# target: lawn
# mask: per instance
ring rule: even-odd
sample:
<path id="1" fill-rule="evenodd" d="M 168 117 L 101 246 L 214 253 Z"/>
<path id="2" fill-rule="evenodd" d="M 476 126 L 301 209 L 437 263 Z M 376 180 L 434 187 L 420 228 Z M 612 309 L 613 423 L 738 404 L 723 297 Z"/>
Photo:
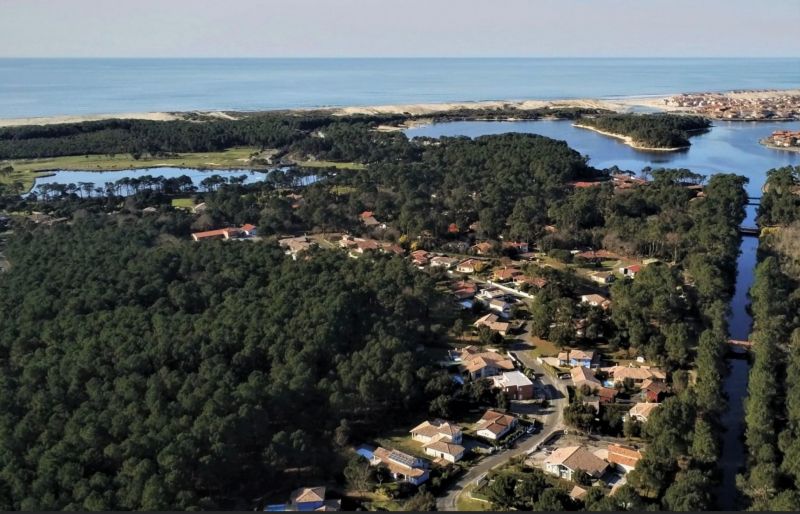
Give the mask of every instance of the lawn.
<path id="1" fill-rule="evenodd" d="M 467 486 L 458 497 L 456 501 L 456 507 L 458 511 L 486 511 L 491 510 L 491 503 L 472 498 L 472 493 L 474 489 L 474 485 Z"/>
<path id="2" fill-rule="evenodd" d="M 404 452 L 408 454 L 425 458 L 429 458 L 424 451 L 421 443 L 413 440 L 409 432 L 408 429 L 397 429 L 393 430 L 383 437 L 377 439 L 377 443 L 381 446 L 388 449 L 395 449 Z M 421 418 L 420 422 L 424 421 Z"/>
<path id="3" fill-rule="evenodd" d="M 531 335 L 530 339 L 530 343 L 535 347 L 531 350 L 526 350 L 532 357 L 549 356 L 556 356 L 560 350 L 554 343 Z"/>
<path id="4" fill-rule="evenodd" d="M 352 162 L 339 162 L 319 160 L 315 160 L 311 161 L 294 161 L 297 166 L 307 168 L 331 168 L 351 170 L 362 170 L 366 168 L 364 164 Z"/>
<path id="5" fill-rule="evenodd" d="M 99 171 L 133 169 L 160 166 L 176 166 L 194 168 L 234 168 L 238 167 L 257 168 L 262 168 L 266 166 L 249 164 L 250 155 L 259 150 L 252 148 L 233 148 L 218 152 L 210 152 L 177 154 L 167 157 L 143 157 L 135 160 L 130 154 L 65 156 L 52 158 L 14 160 L 0 162 L 0 166 L 11 165 L 15 171 L 27 172 L 61 170 Z"/>
<path id="6" fill-rule="evenodd" d="M 173 208 L 178 208 L 190 210 L 194 208 L 195 204 L 191 198 L 174 198 L 171 203 Z"/>

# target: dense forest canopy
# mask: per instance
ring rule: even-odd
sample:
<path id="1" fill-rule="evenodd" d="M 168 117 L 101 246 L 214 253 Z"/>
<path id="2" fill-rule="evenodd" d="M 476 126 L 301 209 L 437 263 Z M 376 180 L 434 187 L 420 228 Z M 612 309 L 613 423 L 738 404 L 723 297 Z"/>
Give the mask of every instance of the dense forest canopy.
<path id="1" fill-rule="evenodd" d="M 349 259 L 340 252 L 321 253 L 310 260 L 291 261 L 271 243 L 197 244 L 176 241 L 169 233 L 181 220 L 108 218 L 99 215 L 74 224 L 18 234 L 6 252 L 15 265 L 0 279 L 0 412 L 0 507 L 4 509 L 69 509 L 250 508 L 248 503 L 289 478 L 281 470 L 312 465 L 322 470 L 337 468 L 333 432 L 342 425 L 364 430 L 384 426 L 423 400 L 429 373 L 414 349 L 435 337 L 430 325 L 439 300 L 430 280 L 399 258 Z"/>
<path id="2" fill-rule="evenodd" d="M 689 138 L 692 132 L 707 129 L 711 125 L 708 119 L 698 116 L 678 116 L 666 114 L 616 114 L 591 117 L 582 117 L 578 123 L 595 128 L 601 131 L 628 136 L 638 145 L 655 148 L 677 148 L 690 146 Z"/>

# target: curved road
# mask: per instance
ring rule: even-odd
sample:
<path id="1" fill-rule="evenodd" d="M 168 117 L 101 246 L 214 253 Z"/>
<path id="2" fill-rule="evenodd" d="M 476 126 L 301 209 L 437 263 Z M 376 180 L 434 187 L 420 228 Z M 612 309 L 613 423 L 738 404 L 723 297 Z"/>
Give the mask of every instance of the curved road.
<path id="1" fill-rule="evenodd" d="M 563 429 L 562 417 L 564 408 L 568 401 L 567 387 L 556 379 L 552 379 L 535 361 L 518 354 L 515 354 L 525 366 L 535 371 L 541 378 L 539 379 L 543 386 L 551 407 L 549 413 L 542 419 L 543 425 L 542 430 L 536 435 L 523 437 L 518 439 L 514 448 L 492 455 L 488 456 L 481 460 L 457 481 L 451 485 L 444 496 L 437 498 L 437 509 L 441 511 L 455 511 L 458 497 L 462 494 L 465 488 L 490 470 L 504 464 L 510 459 L 526 453 L 537 445 L 548 439 L 555 433 Z"/>

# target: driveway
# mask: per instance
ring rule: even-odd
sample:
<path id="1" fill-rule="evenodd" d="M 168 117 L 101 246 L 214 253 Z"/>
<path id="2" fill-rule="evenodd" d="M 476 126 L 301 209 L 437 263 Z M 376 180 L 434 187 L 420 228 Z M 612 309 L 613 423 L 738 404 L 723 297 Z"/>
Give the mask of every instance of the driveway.
<path id="1" fill-rule="evenodd" d="M 522 358 L 522 353 L 518 358 L 527 367 L 542 375 L 540 379 L 550 404 L 546 415 L 538 417 L 543 424 L 542 430 L 537 434 L 520 438 L 514 448 L 487 457 L 483 459 L 466 473 L 445 492 L 443 496 L 437 498 L 437 509 L 441 511 L 455 511 L 458 498 L 469 484 L 473 483 L 485 473 L 504 464 L 510 459 L 525 454 L 563 429 L 563 410 L 568 401 L 566 386 L 551 378 L 533 359 Z"/>

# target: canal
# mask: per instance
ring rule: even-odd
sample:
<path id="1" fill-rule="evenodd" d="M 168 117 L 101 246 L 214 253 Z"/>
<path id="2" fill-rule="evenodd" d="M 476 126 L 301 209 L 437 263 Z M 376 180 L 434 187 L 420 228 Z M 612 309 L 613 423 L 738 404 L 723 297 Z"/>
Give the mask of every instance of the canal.
<path id="1" fill-rule="evenodd" d="M 769 169 L 800 164 L 800 153 L 768 149 L 757 142 L 775 130 L 800 130 L 800 122 L 777 123 L 765 122 L 716 122 L 709 132 L 691 138 L 692 146 L 687 150 L 679 152 L 646 152 L 635 150 L 616 139 L 603 136 L 594 132 L 573 127 L 570 121 L 525 121 L 521 122 L 453 122 L 416 127 L 405 131 L 409 137 L 420 136 L 434 137 L 463 135 L 471 137 L 510 132 L 534 133 L 566 141 L 570 146 L 589 158 L 589 164 L 597 168 L 609 168 L 613 166 L 638 173 L 645 167 L 685 168 L 707 175 L 723 172 L 728 172 L 746 176 L 749 180 L 747 191 L 750 197 L 759 197 Z M 722 474 L 721 484 L 715 495 L 719 509 L 732 510 L 739 507 L 736 476 L 745 464 L 746 452 L 742 436 L 744 431 L 744 401 L 746 397 L 750 364 L 747 358 L 728 358 L 729 372 L 724 381 L 723 388 L 728 400 L 728 407 L 722 418 L 724 429 L 722 452 L 719 464 Z M 749 340 L 752 320 L 749 310 L 749 290 L 753 282 L 758 244 L 757 237 L 741 237 L 735 292 L 730 303 L 729 322 L 729 334 L 732 339 Z M 756 206 L 748 206 L 744 227 L 755 227 Z"/>

